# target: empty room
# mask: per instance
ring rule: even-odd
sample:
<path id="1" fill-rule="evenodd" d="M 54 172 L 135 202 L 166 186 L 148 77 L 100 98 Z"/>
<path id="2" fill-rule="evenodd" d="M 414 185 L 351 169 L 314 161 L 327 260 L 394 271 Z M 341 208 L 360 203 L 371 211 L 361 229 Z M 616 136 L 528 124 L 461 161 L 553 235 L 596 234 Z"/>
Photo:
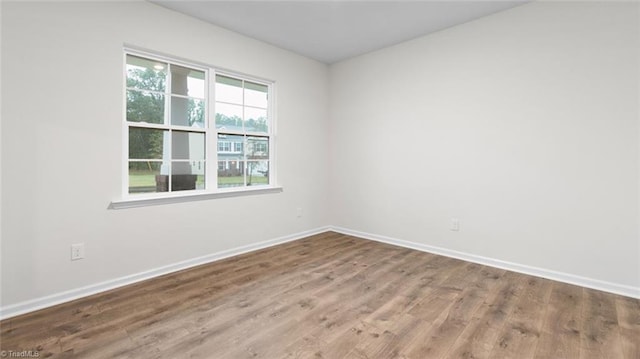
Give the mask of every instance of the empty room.
<path id="1" fill-rule="evenodd" d="M 0 171 L 0 358 L 554 358 L 640 358 L 640 2 L 631 1 L 29 1 L 0 1 Z"/>

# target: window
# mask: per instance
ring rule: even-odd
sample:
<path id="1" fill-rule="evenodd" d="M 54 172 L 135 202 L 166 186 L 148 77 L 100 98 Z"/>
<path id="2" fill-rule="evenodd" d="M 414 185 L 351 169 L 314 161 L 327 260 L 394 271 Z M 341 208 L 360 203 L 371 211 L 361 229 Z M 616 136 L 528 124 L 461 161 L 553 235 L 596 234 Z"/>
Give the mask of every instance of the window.
<path id="1" fill-rule="evenodd" d="M 215 192 L 228 187 L 266 186 L 271 184 L 270 167 L 273 163 L 270 148 L 273 144 L 269 100 L 272 87 L 270 83 L 228 73 L 220 74 L 213 68 L 200 65 L 188 64 L 163 57 L 125 50 L 125 89 L 126 103 L 125 120 L 126 146 L 126 165 L 125 196 L 137 196 L 144 194 L 155 196 L 178 191 L 194 191 Z M 217 164 L 209 168 L 208 163 Z"/>
<path id="2" fill-rule="evenodd" d="M 215 118 L 219 144 L 225 140 L 232 144 L 233 151 L 218 147 L 218 161 L 225 160 L 230 165 L 218 170 L 218 188 L 263 185 L 269 185 L 271 129 L 269 118 L 269 86 L 230 75 L 217 74 L 215 83 L 216 101 L 215 105 L 216 111 Z"/>
<path id="3" fill-rule="evenodd" d="M 218 152 L 231 152 L 231 142 L 219 140 L 218 143 Z"/>

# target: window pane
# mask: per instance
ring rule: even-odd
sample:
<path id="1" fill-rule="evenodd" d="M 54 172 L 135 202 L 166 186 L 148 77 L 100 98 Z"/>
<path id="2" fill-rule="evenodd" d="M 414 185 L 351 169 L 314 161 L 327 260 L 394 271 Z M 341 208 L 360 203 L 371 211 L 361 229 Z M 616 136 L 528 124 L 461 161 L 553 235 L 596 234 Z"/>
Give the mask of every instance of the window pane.
<path id="1" fill-rule="evenodd" d="M 169 133 L 166 131 L 155 129 L 129 127 L 129 159 L 163 159 L 163 145 L 164 141 L 163 139 L 164 133 Z"/>
<path id="2" fill-rule="evenodd" d="M 199 190 L 203 190 L 206 188 L 205 185 L 205 175 L 203 174 L 197 174 L 196 185 L 196 189 Z M 203 170 L 204 170 L 204 165 L 202 166 Z"/>
<path id="3" fill-rule="evenodd" d="M 228 131 L 243 131 L 242 126 L 242 117 L 243 115 L 242 106 L 237 105 L 233 105 L 221 103 L 216 103 L 216 129 L 225 129 Z"/>
<path id="4" fill-rule="evenodd" d="M 269 168 L 268 161 L 248 161 L 247 170 L 247 186 L 254 185 L 252 186 L 261 185 L 265 185 L 269 184 Z"/>
<path id="5" fill-rule="evenodd" d="M 200 128 L 205 128 L 205 101 L 196 99 L 189 99 L 189 122 L 191 126 L 196 126 Z"/>
<path id="6" fill-rule="evenodd" d="M 244 104 L 247 106 L 261 107 L 266 109 L 268 104 L 268 100 L 267 96 L 268 90 L 268 86 L 249 82 L 245 82 L 244 97 Z"/>
<path id="7" fill-rule="evenodd" d="M 172 191 L 195 190 L 197 187 L 198 174 L 190 173 L 191 165 L 189 162 L 181 161 L 172 161 L 172 171 L 171 182 L 170 187 Z M 168 175 L 163 177 L 168 178 Z"/>
<path id="8" fill-rule="evenodd" d="M 225 163 L 225 170 L 218 170 L 218 188 L 235 187 L 244 186 L 244 161 L 232 160 L 220 161 Z"/>
<path id="9" fill-rule="evenodd" d="M 269 158 L 269 139 L 266 137 L 247 137 L 247 158 L 251 160 L 259 159 L 263 159 L 268 160 Z"/>
<path id="10" fill-rule="evenodd" d="M 216 87 L 215 91 L 216 101 L 220 101 L 242 105 L 243 103 L 243 97 L 242 80 L 240 80 L 224 76 L 218 75 L 216 77 Z"/>
<path id="11" fill-rule="evenodd" d="M 161 94 L 144 91 L 127 90 L 127 107 L 126 111 L 127 115 L 127 121 L 132 122 L 142 122 L 158 124 L 164 124 L 164 118 L 165 96 Z"/>
<path id="12" fill-rule="evenodd" d="M 156 175 L 160 175 L 161 162 L 155 161 L 129 161 L 129 180 L 128 193 L 143 193 L 156 192 L 159 190 L 156 186 Z"/>
<path id="13" fill-rule="evenodd" d="M 218 188 L 240 187 L 244 186 L 244 179 L 242 176 L 232 177 L 223 177 L 219 176 L 218 179 Z"/>
<path id="14" fill-rule="evenodd" d="M 218 149 L 219 159 L 225 159 L 225 157 L 220 157 L 220 153 L 224 156 L 228 156 L 230 154 L 235 158 L 237 157 L 241 159 L 244 157 L 244 141 L 245 137 L 240 135 L 236 135 L 218 134 Z"/>
<path id="15" fill-rule="evenodd" d="M 178 159 L 196 161 L 205 160 L 205 137 L 204 133 L 181 131 L 172 131 L 172 159 Z"/>
<path id="16" fill-rule="evenodd" d="M 218 187 L 225 187 L 244 186 L 244 136 L 218 134 Z"/>
<path id="17" fill-rule="evenodd" d="M 126 67 L 127 79 L 127 87 L 154 91 L 165 92 L 166 73 L 167 64 L 162 62 L 138 57 L 137 56 L 127 55 L 127 63 Z"/>
<path id="18" fill-rule="evenodd" d="M 247 132 L 267 133 L 268 131 L 267 110 L 247 107 L 245 109 L 245 128 Z"/>
<path id="19" fill-rule="evenodd" d="M 205 72 L 175 65 L 171 65 L 171 93 L 174 94 L 199 98 L 204 100 L 205 86 Z"/>
<path id="20" fill-rule="evenodd" d="M 188 98 L 176 97 L 171 97 L 171 124 L 178 126 L 191 126 L 200 128 L 204 128 L 205 120 L 205 102 L 202 100 Z"/>
<path id="21" fill-rule="evenodd" d="M 193 160 L 189 162 L 191 169 L 191 174 L 196 175 L 196 189 L 202 190 L 205 189 L 205 160 Z"/>

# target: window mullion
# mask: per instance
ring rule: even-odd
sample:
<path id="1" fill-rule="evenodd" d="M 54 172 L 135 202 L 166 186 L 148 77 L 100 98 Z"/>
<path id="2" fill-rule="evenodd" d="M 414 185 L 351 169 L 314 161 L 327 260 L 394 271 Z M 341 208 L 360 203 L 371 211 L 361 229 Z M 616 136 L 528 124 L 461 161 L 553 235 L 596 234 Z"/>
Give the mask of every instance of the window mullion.
<path id="1" fill-rule="evenodd" d="M 247 136 L 243 134 L 243 161 L 244 165 L 243 166 L 243 171 L 244 185 L 246 188 L 247 184 L 247 172 L 248 168 L 247 155 Z M 243 121 L 243 127 L 244 125 L 244 119 Z"/>
<path id="2" fill-rule="evenodd" d="M 217 187 L 218 179 L 218 170 L 217 142 L 215 118 L 215 113 L 216 109 L 215 102 L 215 70 L 211 70 L 206 73 L 207 81 L 206 95 L 207 99 L 205 106 L 207 121 L 205 125 L 206 132 L 205 153 L 206 162 L 205 173 L 205 190 L 211 190 Z"/>
<path id="3" fill-rule="evenodd" d="M 166 137 L 167 147 L 166 153 L 167 157 L 166 159 L 163 153 L 163 160 L 168 163 L 168 173 L 167 184 L 168 182 L 167 192 L 173 192 L 173 170 L 172 155 L 173 151 L 172 128 L 172 120 L 171 115 L 172 111 L 171 104 L 172 104 L 171 97 L 172 76 L 171 75 L 172 68 L 172 64 L 168 64 L 165 92 L 165 124 L 169 127 L 168 134 Z M 163 135 L 163 142 L 165 139 Z"/>
<path id="4" fill-rule="evenodd" d="M 268 163 L 267 169 L 269 174 L 269 179 L 270 183 L 275 183 L 277 174 L 274 167 L 274 159 L 276 155 L 275 150 L 275 144 L 274 140 L 276 128 L 275 129 L 274 112 L 274 108 L 275 103 L 273 93 L 273 85 L 269 84 L 267 91 L 267 107 L 268 105 L 267 113 L 267 119 L 269 124 L 268 131 L 269 150 Z"/>
<path id="5" fill-rule="evenodd" d="M 169 130 L 170 126 L 169 126 L 162 124 L 158 124 L 143 122 L 127 122 L 127 126 L 132 127 L 141 128 L 158 129 L 165 130 Z"/>
<path id="6" fill-rule="evenodd" d="M 243 166 L 242 170 L 243 178 L 243 186 L 247 188 L 247 170 L 248 166 L 246 153 L 247 153 L 246 129 L 245 126 L 246 121 L 245 92 L 245 80 L 241 80 L 241 87 L 242 117 L 241 127 L 242 129 L 242 154 L 243 162 L 242 160 Z"/>

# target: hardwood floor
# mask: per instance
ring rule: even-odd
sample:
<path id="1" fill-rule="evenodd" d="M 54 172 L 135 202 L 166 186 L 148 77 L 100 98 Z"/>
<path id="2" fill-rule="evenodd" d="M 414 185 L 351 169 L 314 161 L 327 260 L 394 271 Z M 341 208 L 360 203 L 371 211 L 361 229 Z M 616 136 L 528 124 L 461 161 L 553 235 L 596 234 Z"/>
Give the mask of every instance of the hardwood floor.
<path id="1" fill-rule="evenodd" d="M 62 358 L 463 358 L 640 358 L 640 300 L 615 295 L 330 232 L 183 271 L 0 322 L 0 349 L 6 351 L 35 350 L 41 357 Z"/>

